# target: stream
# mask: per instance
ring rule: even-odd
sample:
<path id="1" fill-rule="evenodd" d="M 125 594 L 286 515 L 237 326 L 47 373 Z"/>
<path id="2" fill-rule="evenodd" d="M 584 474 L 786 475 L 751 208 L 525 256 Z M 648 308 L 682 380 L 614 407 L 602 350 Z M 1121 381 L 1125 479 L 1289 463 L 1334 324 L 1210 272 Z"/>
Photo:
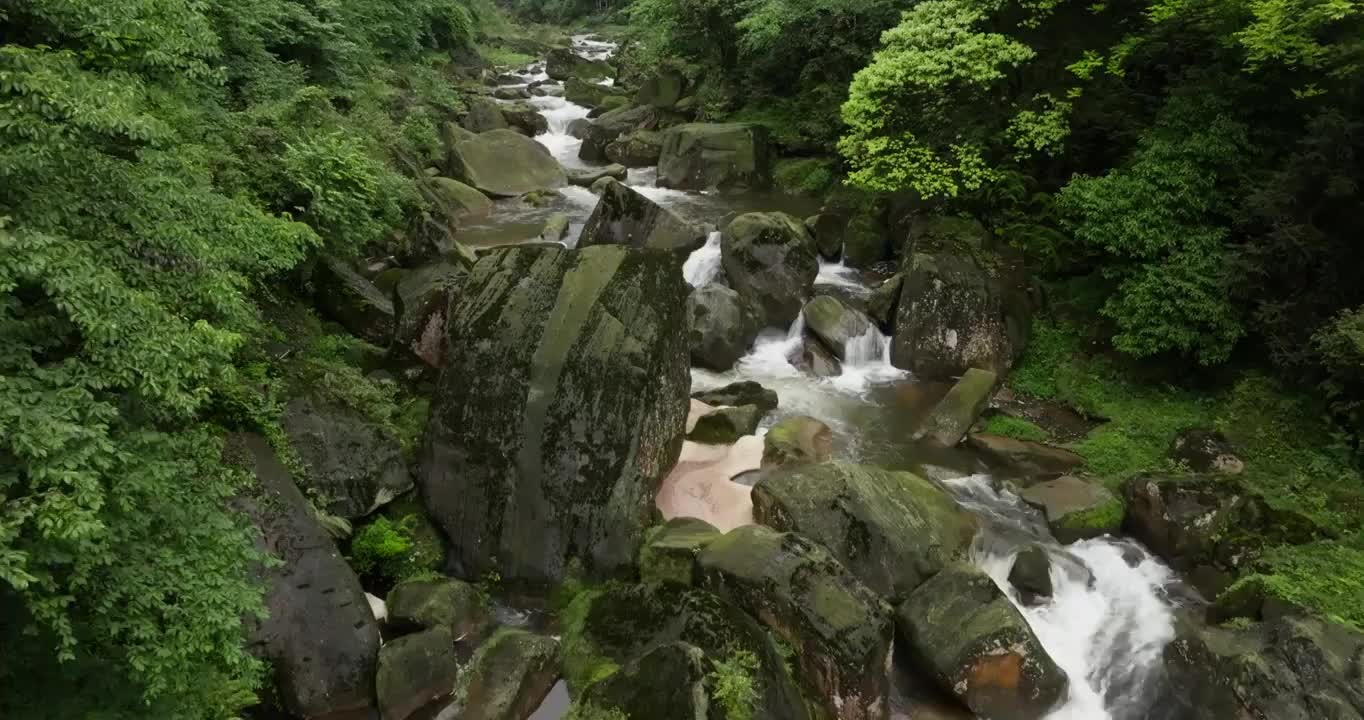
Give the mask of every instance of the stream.
<path id="1" fill-rule="evenodd" d="M 1040 513 L 994 482 L 980 459 L 961 449 L 929 451 L 908 441 L 912 431 L 948 389 L 944 384 L 918 382 L 890 364 L 890 339 L 874 328 L 850 343 L 840 376 L 816 379 L 791 363 L 802 342 L 803 320 L 798 318 L 791 328 L 769 328 L 729 373 L 692 370 L 693 392 L 751 379 L 779 392 L 780 408 L 764 422 L 764 428 L 789 415 L 810 415 L 827 423 L 836 434 L 835 457 L 895 469 L 911 469 L 940 482 L 983 522 L 970 557 L 1000 585 L 1023 614 L 1046 649 L 1070 678 L 1069 698 L 1049 715 L 1050 720 L 1136 720 L 1155 717 L 1162 684 L 1161 651 L 1174 636 L 1174 606 L 1184 590 L 1172 571 L 1135 542 L 1107 536 L 1062 546 L 1052 538 Z M 750 211 L 785 211 L 803 219 L 819 210 L 816 200 L 765 193 L 687 192 L 654 187 L 655 170 L 630 168 L 627 184 L 656 203 L 712 231 L 705 246 L 690 255 L 684 267 L 686 281 L 697 287 L 715 278 L 720 270 L 720 233 L 714 229 L 723 217 Z M 461 240 L 476 247 L 521 243 L 537 236 L 549 216 L 562 212 L 571 219 L 564 245 L 572 248 L 598 199 L 586 188 L 568 187 L 545 207 L 531 207 L 518 199 L 498 200 L 490 216 L 461 229 Z M 585 167 L 578 154 L 581 141 L 568 134 L 569 125 L 590 111 L 561 97 L 545 96 L 528 100 L 548 121 L 549 132 L 535 137 L 567 168 Z M 1052 599 L 1038 607 L 1025 605 L 1007 579 L 1016 552 L 1034 542 L 1043 545 L 1051 559 Z M 822 260 L 815 290 L 841 296 L 866 295 L 877 278 Z M 575 52 L 591 59 L 609 59 L 616 46 L 587 36 L 573 37 Z M 555 720 L 564 714 L 569 700 L 561 682 L 533 718 Z M 897 687 L 892 718 L 937 717 L 926 710 L 921 714 Z M 516 75 L 523 86 L 549 79 L 533 65 Z"/>

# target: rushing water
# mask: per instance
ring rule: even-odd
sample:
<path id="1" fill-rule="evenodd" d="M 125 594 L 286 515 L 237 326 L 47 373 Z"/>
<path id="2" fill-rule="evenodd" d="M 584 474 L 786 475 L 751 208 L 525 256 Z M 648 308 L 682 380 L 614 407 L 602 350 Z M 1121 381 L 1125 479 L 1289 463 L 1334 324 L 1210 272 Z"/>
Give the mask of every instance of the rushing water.
<path id="1" fill-rule="evenodd" d="M 846 343 L 841 375 L 816 379 L 795 366 L 807 336 L 802 314 L 789 328 L 765 330 L 731 372 L 692 370 L 693 389 L 707 389 L 739 380 L 755 380 L 779 392 L 781 406 L 767 424 L 797 413 L 815 416 L 829 424 L 837 434 L 836 452 L 841 458 L 899 468 L 912 468 L 942 482 L 985 526 L 972 549 L 971 560 L 995 579 L 1025 617 L 1044 646 L 1071 680 L 1069 698 L 1049 715 L 1050 720 L 1139 720 L 1151 716 L 1150 701 L 1161 681 L 1159 655 L 1174 634 L 1170 594 L 1179 585 L 1169 569 L 1134 542 L 1105 537 L 1062 546 L 1053 539 L 1039 514 L 1006 490 L 997 489 L 979 460 L 959 450 L 929 450 L 908 441 L 913 430 L 946 390 L 946 386 L 916 381 L 890 363 L 891 339 L 875 327 Z M 691 222 L 713 228 L 735 212 L 782 210 L 803 217 L 817 210 L 809 200 L 759 193 L 686 192 L 655 187 L 655 170 L 632 168 L 626 183 Z M 532 208 L 517 200 L 498 200 L 492 217 L 462 231 L 465 241 L 477 245 L 513 243 L 535 237 L 549 214 L 566 213 L 572 222 L 566 244 L 572 247 L 597 200 L 587 189 L 572 187 L 546 208 Z M 582 142 L 567 133 L 573 121 L 587 117 L 588 109 L 554 95 L 529 99 L 547 120 L 549 131 L 535 138 L 569 169 L 586 166 L 577 156 Z M 1036 607 L 1024 604 L 1007 579 L 1017 551 L 1030 543 L 1041 543 L 1051 559 L 1052 599 Z M 693 253 L 682 266 L 685 280 L 695 288 L 713 281 L 721 274 L 721 233 L 711 231 L 704 246 Z M 821 262 L 815 287 L 845 297 L 863 297 L 871 292 L 862 272 L 837 263 Z M 576 36 L 572 45 L 580 55 L 593 59 L 610 58 L 616 46 L 587 36 Z M 534 717 L 548 720 L 561 716 L 568 699 L 562 684 Z M 517 75 L 523 85 L 547 80 L 544 72 L 527 70 Z"/>

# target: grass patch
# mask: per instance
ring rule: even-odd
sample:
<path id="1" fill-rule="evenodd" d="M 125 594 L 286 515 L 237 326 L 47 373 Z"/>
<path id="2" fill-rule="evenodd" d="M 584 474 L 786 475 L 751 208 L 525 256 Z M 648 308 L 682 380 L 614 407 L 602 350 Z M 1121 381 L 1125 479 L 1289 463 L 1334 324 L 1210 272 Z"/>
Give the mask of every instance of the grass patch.
<path id="1" fill-rule="evenodd" d="M 479 46 L 478 51 L 479 55 L 494 66 L 503 67 L 519 67 L 528 65 L 536 60 L 536 56 L 497 46 Z"/>
<path id="2" fill-rule="evenodd" d="M 1257 564 L 1258 572 L 1242 577 L 1227 593 L 1244 591 L 1248 586 L 1256 586 L 1265 593 L 1301 607 L 1314 609 L 1332 621 L 1364 630 L 1364 553 L 1359 536 L 1350 543 L 1326 541 L 1302 545 L 1273 547 L 1264 553 Z"/>
<path id="3" fill-rule="evenodd" d="M 1001 414 L 991 415 L 986 419 L 984 428 L 987 433 L 1009 437 L 1020 440 L 1043 443 L 1050 440 L 1050 434 L 1043 428 L 1027 419 Z"/>

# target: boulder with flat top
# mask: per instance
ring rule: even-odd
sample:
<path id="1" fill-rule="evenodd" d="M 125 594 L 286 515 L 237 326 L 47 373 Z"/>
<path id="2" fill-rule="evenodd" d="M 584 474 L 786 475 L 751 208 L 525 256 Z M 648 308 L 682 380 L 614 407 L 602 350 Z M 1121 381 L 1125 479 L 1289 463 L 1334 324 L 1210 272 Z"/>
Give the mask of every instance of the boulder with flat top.
<path id="1" fill-rule="evenodd" d="M 513 130 L 503 129 L 486 132 L 455 142 L 449 153 L 450 174 L 482 192 L 495 197 L 515 197 L 539 190 L 556 189 L 565 186 L 567 182 L 564 170 L 540 143 Z"/>
<path id="2" fill-rule="evenodd" d="M 694 190 L 750 188 L 761 189 L 771 185 L 771 154 L 767 129 L 759 125 L 742 123 L 690 123 L 670 128 L 663 133 L 661 152 L 658 164 L 658 184 L 663 187 Z"/>

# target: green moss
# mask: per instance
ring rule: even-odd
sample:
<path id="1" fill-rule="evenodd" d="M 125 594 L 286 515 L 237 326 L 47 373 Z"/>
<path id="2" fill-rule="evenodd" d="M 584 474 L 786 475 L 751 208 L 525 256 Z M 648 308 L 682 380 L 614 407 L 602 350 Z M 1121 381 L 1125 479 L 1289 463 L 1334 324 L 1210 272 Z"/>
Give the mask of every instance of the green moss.
<path id="1" fill-rule="evenodd" d="M 1250 586 L 1258 586 L 1258 591 L 1292 605 L 1316 610 L 1332 621 L 1364 630 L 1364 534 L 1347 542 L 1325 541 L 1301 545 L 1280 546 L 1268 549 L 1256 564 L 1258 572 L 1243 577 L 1223 594 L 1227 595 L 1251 591 Z"/>
<path id="2" fill-rule="evenodd" d="M 1050 434 L 1044 429 L 1028 420 L 998 413 L 987 418 L 984 426 L 985 432 L 1026 441 L 1039 442 L 1046 442 L 1051 439 Z"/>
<path id="3" fill-rule="evenodd" d="M 837 166 L 833 161 L 821 158 L 789 158 L 780 160 L 774 165 L 773 178 L 777 188 L 784 193 L 795 195 L 821 196 L 830 191 L 838 183 Z"/>
<path id="4" fill-rule="evenodd" d="M 1062 517 L 1057 524 L 1064 528 L 1073 530 L 1096 529 L 1109 529 L 1121 526 L 1125 510 L 1124 503 L 1115 497 L 1112 501 L 1103 505 L 1083 511 L 1071 513 Z"/>
<path id="5" fill-rule="evenodd" d="M 585 689 L 618 671 L 619 665 L 592 644 L 591 637 L 587 624 L 594 602 L 605 593 L 599 589 L 579 591 L 562 613 L 560 620 L 562 625 L 561 642 L 563 671 L 566 682 L 574 694 L 580 695 Z"/>
<path id="6" fill-rule="evenodd" d="M 532 55 L 493 45 L 478 46 L 478 52 L 480 56 L 491 64 L 500 67 L 519 67 L 527 65 L 535 61 L 536 57 Z"/>

